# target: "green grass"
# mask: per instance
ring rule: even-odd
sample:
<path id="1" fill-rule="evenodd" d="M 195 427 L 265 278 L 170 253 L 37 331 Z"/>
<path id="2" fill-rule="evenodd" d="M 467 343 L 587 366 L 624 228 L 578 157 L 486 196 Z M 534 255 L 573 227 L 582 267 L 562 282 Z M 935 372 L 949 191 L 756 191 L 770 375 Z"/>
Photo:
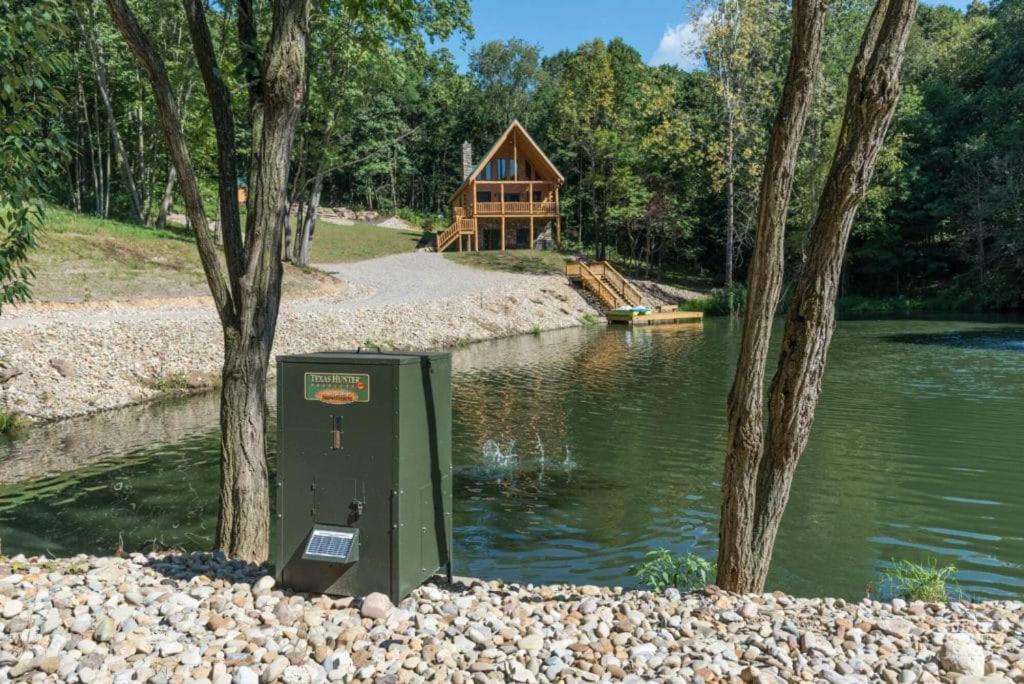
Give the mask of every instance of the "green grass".
<path id="1" fill-rule="evenodd" d="M 208 288 L 191 232 L 175 225 L 161 231 L 115 220 L 102 219 L 51 206 L 47 208 L 45 222 L 38 236 L 39 244 L 28 262 L 36 275 L 31 284 L 33 299 L 47 301 L 78 301 L 200 296 L 208 296 Z M 313 248 L 313 261 L 330 262 L 351 261 L 416 249 L 419 234 L 361 224 L 346 227 L 319 221 Z M 342 287 L 334 278 L 319 271 L 285 265 L 284 297 L 338 293 Z"/>
<path id="2" fill-rule="evenodd" d="M 345 226 L 318 221 L 312 245 L 311 259 L 312 263 L 333 263 L 359 261 L 393 254 L 415 251 L 422 238 L 422 233 L 385 228 L 367 224 L 357 224 Z"/>
<path id="3" fill-rule="evenodd" d="M 28 420 L 17 412 L 0 409 L 0 435 L 11 436 L 15 436 L 23 432 L 28 427 Z"/>
<path id="4" fill-rule="evenodd" d="M 949 601 L 950 588 L 958 595 L 959 591 L 956 581 L 957 567 L 951 564 L 939 568 L 936 559 L 932 558 L 925 564 L 917 564 L 907 560 L 893 561 L 893 566 L 883 574 L 883 584 L 893 596 L 908 600 L 935 603 L 945 603 Z"/>
<path id="5" fill-rule="evenodd" d="M 508 250 L 504 251 L 446 252 L 445 257 L 457 263 L 476 268 L 508 272 L 541 275 L 557 274 L 562 275 L 569 257 L 559 252 L 536 250 Z"/>

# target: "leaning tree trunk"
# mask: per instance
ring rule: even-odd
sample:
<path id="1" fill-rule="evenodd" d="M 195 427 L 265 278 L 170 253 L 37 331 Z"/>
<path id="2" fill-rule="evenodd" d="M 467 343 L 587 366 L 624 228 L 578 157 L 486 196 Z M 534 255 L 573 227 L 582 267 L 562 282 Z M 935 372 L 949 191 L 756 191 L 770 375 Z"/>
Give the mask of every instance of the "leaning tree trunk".
<path id="1" fill-rule="evenodd" d="M 846 246 L 856 212 L 868 188 L 874 167 L 898 100 L 900 74 L 906 42 L 916 8 L 916 0 L 879 0 L 869 21 L 849 81 L 845 113 L 836 151 L 810 232 L 805 262 L 787 316 L 778 369 L 770 387 L 767 437 L 759 461 L 751 472 L 744 472 L 745 499 L 730 504 L 744 509 L 741 530 L 745 537 L 740 544 L 734 541 L 724 548 L 724 587 L 737 592 L 762 591 L 798 461 L 806 446 L 814 417 L 835 320 L 835 304 Z"/>
<path id="2" fill-rule="evenodd" d="M 779 110 L 774 123 L 760 188 L 754 249 L 748 277 L 748 297 L 744 313 L 742 345 L 733 385 L 728 400 L 729 434 L 723 481 L 717 582 L 720 586 L 737 592 L 756 589 L 757 559 L 751 552 L 756 500 L 756 478 L 763 451 L 763 387 L 772 324 L 779 300 L 784 267 L 784 230 L 800 143 L 820 65 L 826 8 L 824 0 L 797 0 L 793 6 L 793 32 L 789 65 Z"/>

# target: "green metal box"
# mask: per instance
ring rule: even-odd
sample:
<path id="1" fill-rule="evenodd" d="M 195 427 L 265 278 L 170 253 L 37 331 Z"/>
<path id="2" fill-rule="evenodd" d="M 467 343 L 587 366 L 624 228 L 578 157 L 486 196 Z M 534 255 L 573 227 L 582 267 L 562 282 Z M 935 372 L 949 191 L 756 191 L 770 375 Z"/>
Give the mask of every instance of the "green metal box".
<path id="1" fill-rule="evenodd" d="M 396 602 L 443 566 L 451 571 L 451 359 L 448 353 L 369 353 L 359 351 L 319 353 L 278 357 L 277 537 L 275 545 L 276 580 L 295 591 L 348 595 L 385 592 Z"/>

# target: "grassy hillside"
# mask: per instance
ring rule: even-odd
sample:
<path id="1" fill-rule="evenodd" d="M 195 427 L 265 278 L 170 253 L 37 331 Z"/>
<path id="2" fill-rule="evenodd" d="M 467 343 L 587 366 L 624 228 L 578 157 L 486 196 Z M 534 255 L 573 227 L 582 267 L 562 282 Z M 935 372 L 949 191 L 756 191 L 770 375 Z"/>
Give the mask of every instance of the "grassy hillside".
<path id="1" fill-rule="evenodd" d="M 422 233 L 385 228 L 367 224 L 359 224 L 344 226 L 318 221 L 314 236 L 311 258 L 312 263 L 334 263 L 363 260 L 390 254 L 415 251 L 422 237 Z"/>
<path id="2" fill-rule="evenodd" d="M 569 260 L 567 256 L 559 252 L 534 250 L 509 250 L 505 251 L 445 252 L 444 256 L 458 263 L 468 266 L 485 269 L 517 273 L 536 274 L 564 274 L 565 263 Z"/>
<path id="3" fill-rule="evenodd" d="M 204 295 L 209 293 L 190 231 L 174 226 L 161 230 L 77 214 L 52 206 L 47 210 L 46 223 L 39 235 L 39 245 L 29 261 L 36 277 L 32 284 L 33 298 L 38 301 L 79 301 Z M 313 262 L 336 262 L 362 259 L 415 249 L 419 235 L 368 225 L 341 226 L 318 222 L 313 250 Z M 338 292 L 340 286 L 333 278 L 314 270 L 306 271 L 286 265 L 284 287 L 285 297 Z"/>

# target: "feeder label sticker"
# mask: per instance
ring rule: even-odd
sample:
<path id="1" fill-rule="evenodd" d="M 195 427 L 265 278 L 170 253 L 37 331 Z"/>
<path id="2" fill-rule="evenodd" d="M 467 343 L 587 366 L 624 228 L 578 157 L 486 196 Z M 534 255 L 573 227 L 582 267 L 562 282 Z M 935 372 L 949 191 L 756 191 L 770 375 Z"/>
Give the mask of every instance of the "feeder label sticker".
<path id="1" fill-rule="evenodd" d="M 370 401 L 370 379 L 368 374 L 332 373 L 326 373 L 306 372 L 304 378 L 304 395 L 306 400 L 317 401 L 328 404 L 345 404 L 357 402 L 364 403 Z"/>

